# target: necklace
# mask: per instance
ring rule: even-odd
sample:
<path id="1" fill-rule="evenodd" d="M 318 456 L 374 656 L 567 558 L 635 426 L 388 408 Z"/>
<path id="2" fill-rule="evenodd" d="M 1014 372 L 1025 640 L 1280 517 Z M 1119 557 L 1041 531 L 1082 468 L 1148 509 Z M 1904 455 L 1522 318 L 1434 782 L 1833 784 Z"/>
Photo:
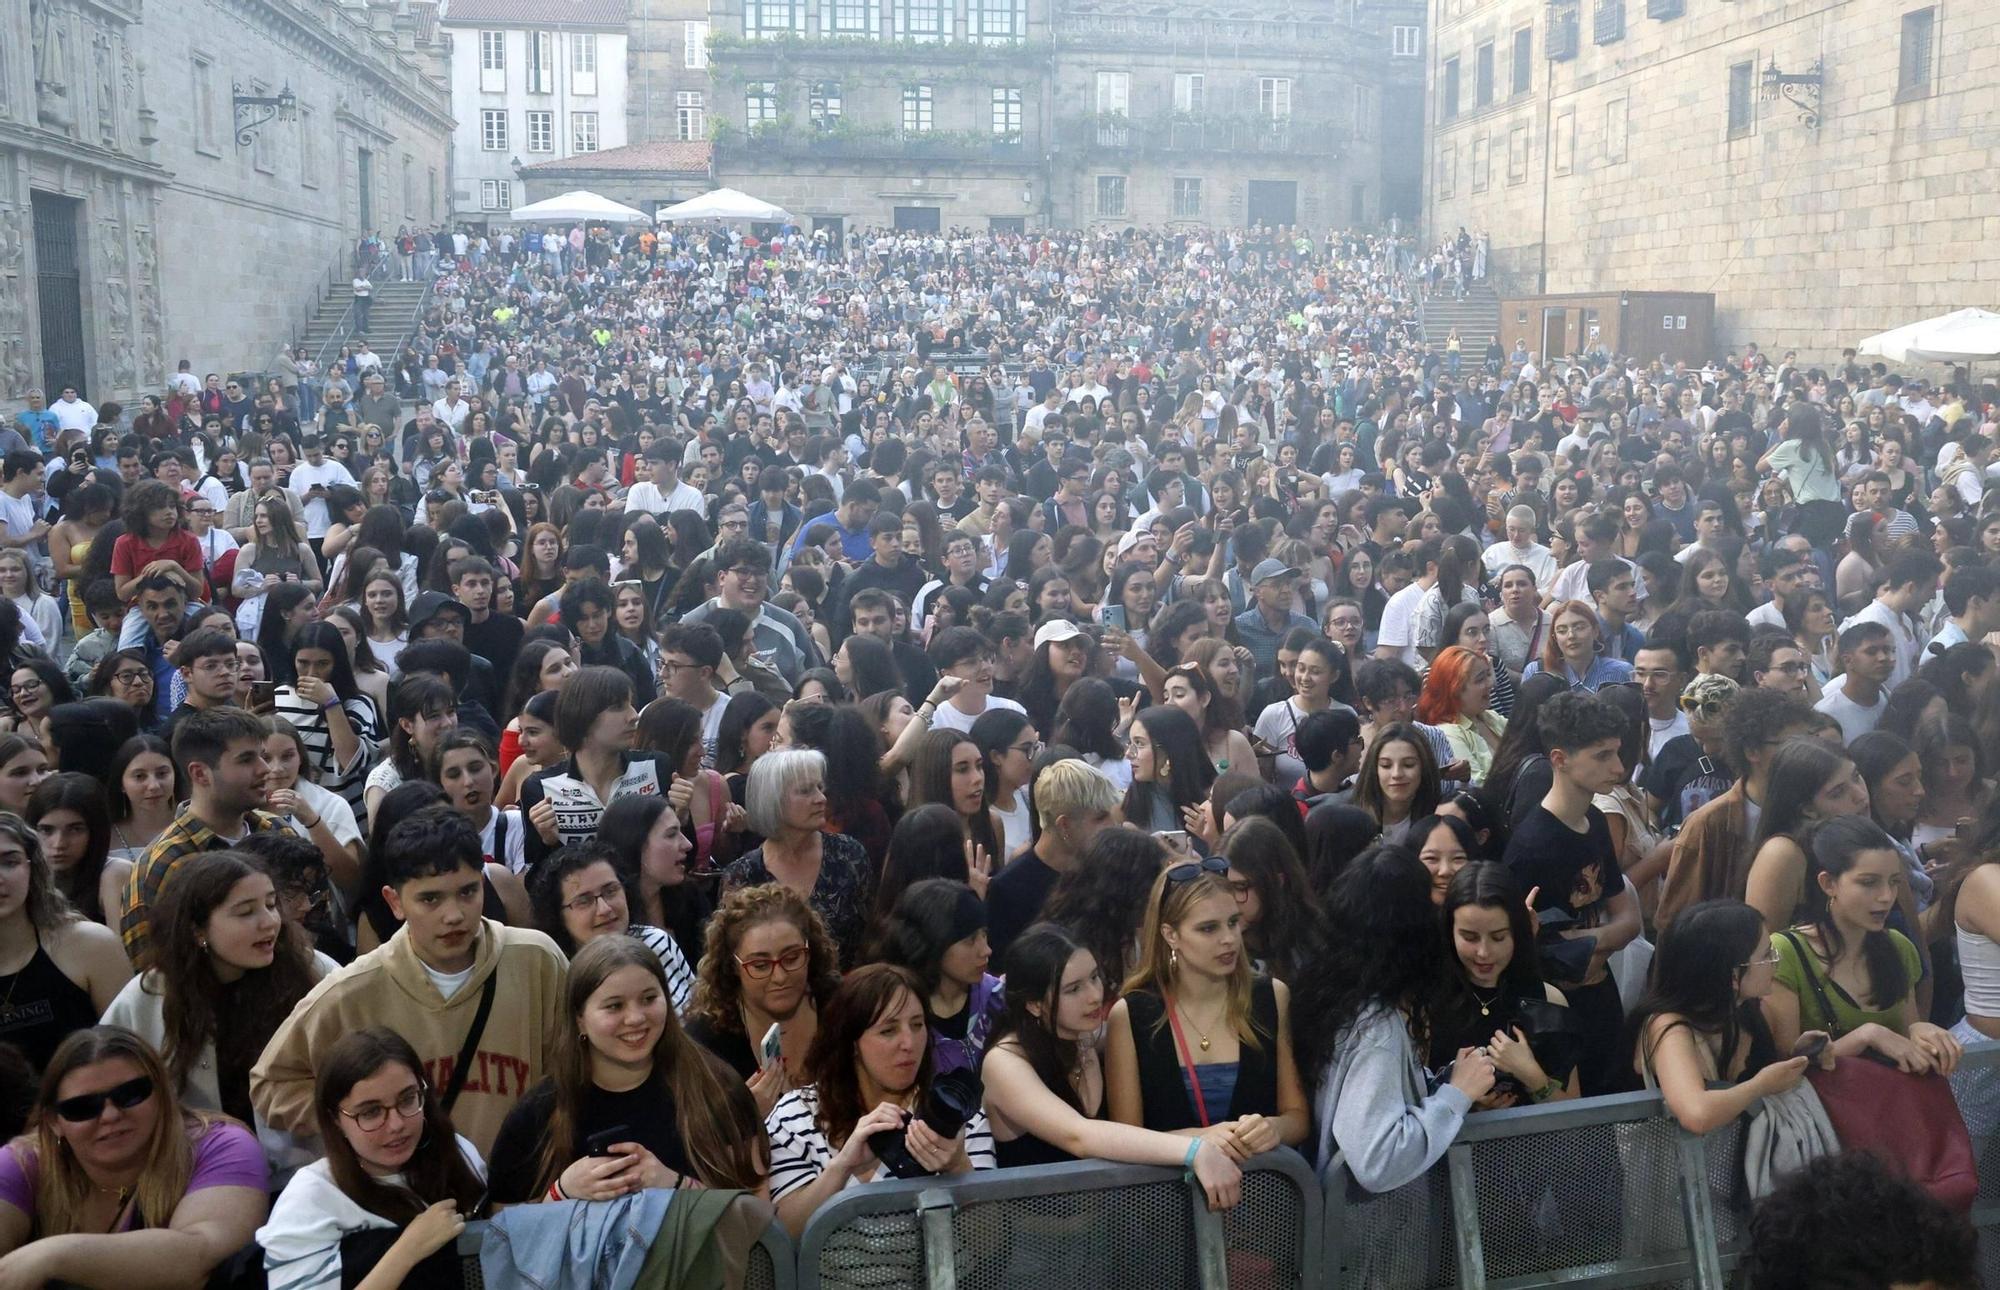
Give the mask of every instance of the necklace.
<path id="1" fill-rule="evenodd" d="M 1196 1023 L 1190 1013 L 1176 1002 L 1173 1006 L 1187 1022 L 1190 1027 L 1196 1031 L 1198 1037 L 1200 1051 L 1207 1052 L 1211 1050 L 1212 1042 L 1209 1033 Z M 1224 1013 L 1226 1017 L 1227 1004 L 1225 1002 Z"/>
<path id="2" fill-rule="evenodd" d="M 1503 991 L 1499 989 L 1495 990 L 1491 998 L 1482 999 L 1478 991 L 1468 985 L 1468 990 L 1478 1004 L 1481 1016 L 1489 1016 L 1491 1006 L 1496 1003 Z"/>

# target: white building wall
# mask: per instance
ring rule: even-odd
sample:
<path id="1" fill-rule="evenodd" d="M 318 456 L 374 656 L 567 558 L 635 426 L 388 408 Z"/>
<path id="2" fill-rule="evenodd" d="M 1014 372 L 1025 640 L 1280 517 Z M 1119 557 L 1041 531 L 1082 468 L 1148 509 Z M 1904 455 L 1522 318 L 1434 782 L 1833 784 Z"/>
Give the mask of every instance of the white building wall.
<path id="1" fill-rule="evenodd" d="M 452 212 L 460 218 L 484 219 L 523 197 L 514 163 L 530 164 L 623 146 L 629 141 L 627 121 L 627 36 L 623 28 L 572 28 L 553 23 L 533 29 L 446 21 L 451 47 L 452 110 L 457 122 L 453 145 Z M 535 32 L 547 33 L 555 56 L 548 93 L 529 91 L 529 48 Z M 482 73 L 482 35 L 486 31 L 499 31 L 504 39 L 505 65 L 501 75 Z M 529 113 L 551 113 L 549 147 L 545 150 L 530 149 Z M 595 89 L 576 69 L 575 48 L 584 41 L 594 42 L 596 51 Z M 507 145 L 499 150 L 487 147 L 486 112 L 505 113 Z M 595 113 L 597 128 L 596 148 L 577 149 L 577 115 Z M 488 184 L 511 184 L 508 194 L 489 188 Z M 504 81 L 504 89 L 490 89 L 496 79 Z"/>

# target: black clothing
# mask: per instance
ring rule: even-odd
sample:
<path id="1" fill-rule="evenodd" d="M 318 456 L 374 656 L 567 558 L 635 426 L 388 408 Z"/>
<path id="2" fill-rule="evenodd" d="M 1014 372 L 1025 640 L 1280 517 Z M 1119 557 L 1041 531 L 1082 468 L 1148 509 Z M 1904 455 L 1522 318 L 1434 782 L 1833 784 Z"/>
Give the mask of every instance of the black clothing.
<path id="1" fill-rule="evenodd" d="M 660 1071 L 652 1079 L 632 1090 L 614 1093 L 593 1086 L 584 1099 L 566 1156 L 570 1161 L 584 1155 L 589 1136 L 621 1126 L 627 1131 L 619 1140 L 641 1144 L 673 1172 L 686 1174 L 690 1169 L 673 1102 Z M 508 1114 L 496 1138 L 489 1164 L 489 1195 L 496 1205 L 534 1200 L 547 1126 L 555 1105 L 554 1080 L 546 1080 L 528 1093 Z"/>
<path id="2" fill-rule="evenodd" d="M 1186 1085 L 1185 1068 L 1176 1044 L 1173 1026 L 1166 1019 L 1165 1002 L 1157 993 L 1141 989 L 1125 995 L 1130 1025 L 1138 1054 L 1142 1092 L 1142 1124 L 1147 1128 L 1168 1133 L 1202 1124 Z M 1208 1123 L 1217 1124 L 1251 1114 L 1270 1116 L 1278 1114 L 1276 1061 L 1278 1022 L 1275 990 L 1269 977 L 1258 977 L 1253 984 L 1250 1013 L 1252 1024 L 1261 1037 L 1261 1047 L 1241 1045 L 1238 1073 L 1229 1107 L 1208 1106 Z"/>
<path id="3" fill-rule="evenodd" d="M 1012 941 L 1037 920 L 1059 877 L 1029 848 L 991 877 L 987 893 L 988 937 L 994 962 L 1001 960 Z"/>
<path id="4" fill-rule="evenodd" d="M 684 1028 L 688 1036 L 736 1073 L 741 1080 L 746 1081 L 755 1076 L 759 1068 L 756 1054 L 748 1036 L 740 1031 L 724 1032 L 715 1029 L 705 1019 L 697 1018 L 684 1022 Z"/>
<path id="5" fill-rule="evenodd" d="M 18 973 L 0 978 L 0 1040 L 14 1045 L 39 1073 L 62 1041 L 75 1031 L 97 1025 L 98 1012 L 87 990 L 67 977 L 43 948 L 37 931 L 35 953 Z"/>
<path id="6" fill-rule="evenodd" d="M 1516 823 L 1504 855 L 1505 864 L 1516 873 L 1525 891 L 1539 888 L 1536 910 L 1557 909 L 1580 916 L 1587 907 L 1622 892 L 1623 876 L 1604 814 L 1594 806 L 1588 808 L 1586 830 L 1580 835 L 1539 803 Z M 1591 867 L 1596 866 L 1594 896 L 1582 888 Z"/>
<path id="7" fill-rule="evenodd" d="M 463 643 L 471 653 L 488 661 L 496 678 L 508 676 L 522 644 L 525 628 L 523 621 L 510 614 L 489 613 L 484 622 L 468 622 L 463 629 Z"/>

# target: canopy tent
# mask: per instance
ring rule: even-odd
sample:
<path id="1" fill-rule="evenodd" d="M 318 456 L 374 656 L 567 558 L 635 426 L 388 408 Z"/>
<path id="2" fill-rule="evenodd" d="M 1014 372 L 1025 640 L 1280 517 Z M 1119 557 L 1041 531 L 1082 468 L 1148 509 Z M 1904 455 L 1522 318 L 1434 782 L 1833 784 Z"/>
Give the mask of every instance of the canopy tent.
<path id="1" fill-rule="evenodd" d="M 677 223 L 713 220 L 782 223 L 791 221 L 791 215 L 782 208 L 732 188 L 724 186 L 659 211 L 659 220 Z"/>
<path id="2" fill-rule="evenodd" d="M 649 223 L 650 217 L 643 212 L 588 191 L 578 190 L 512 209 L 509 217 L 516 222 L 573 222 L 613 224 Z"/>
<path id="3" fill-rule="evenodd" d="M 1858 347 L 1860 355 L 1885 358 L 1893 362 L 1928 362 L 1950 364 L 1964 364 L 2000 358 L 2000 313 L 1967 307 L 1945 315 L 1896 328 L 1864 339 Z"/>

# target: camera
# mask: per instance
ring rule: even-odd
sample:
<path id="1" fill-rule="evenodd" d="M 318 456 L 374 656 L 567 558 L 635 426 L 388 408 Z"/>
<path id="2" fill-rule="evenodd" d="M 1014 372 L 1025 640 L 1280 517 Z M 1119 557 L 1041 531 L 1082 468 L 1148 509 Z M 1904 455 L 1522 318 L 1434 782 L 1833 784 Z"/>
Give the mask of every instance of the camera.
<path id="1" fill-rule="evenodd" d="M 983 1091 L 978 1074 L 961 1069 L 936 1077 L 924 1095 L 918 1115 L 933 1132 L 946 1139 L 955 1138 L 981 1106 Z M 907 1149 L 906 1126 L 874 1133 L 869 1140 L 869 1148 L 891 1176 L 904 1179 L 930 1176 L 932 1171 L 919 1164 Z"/>

